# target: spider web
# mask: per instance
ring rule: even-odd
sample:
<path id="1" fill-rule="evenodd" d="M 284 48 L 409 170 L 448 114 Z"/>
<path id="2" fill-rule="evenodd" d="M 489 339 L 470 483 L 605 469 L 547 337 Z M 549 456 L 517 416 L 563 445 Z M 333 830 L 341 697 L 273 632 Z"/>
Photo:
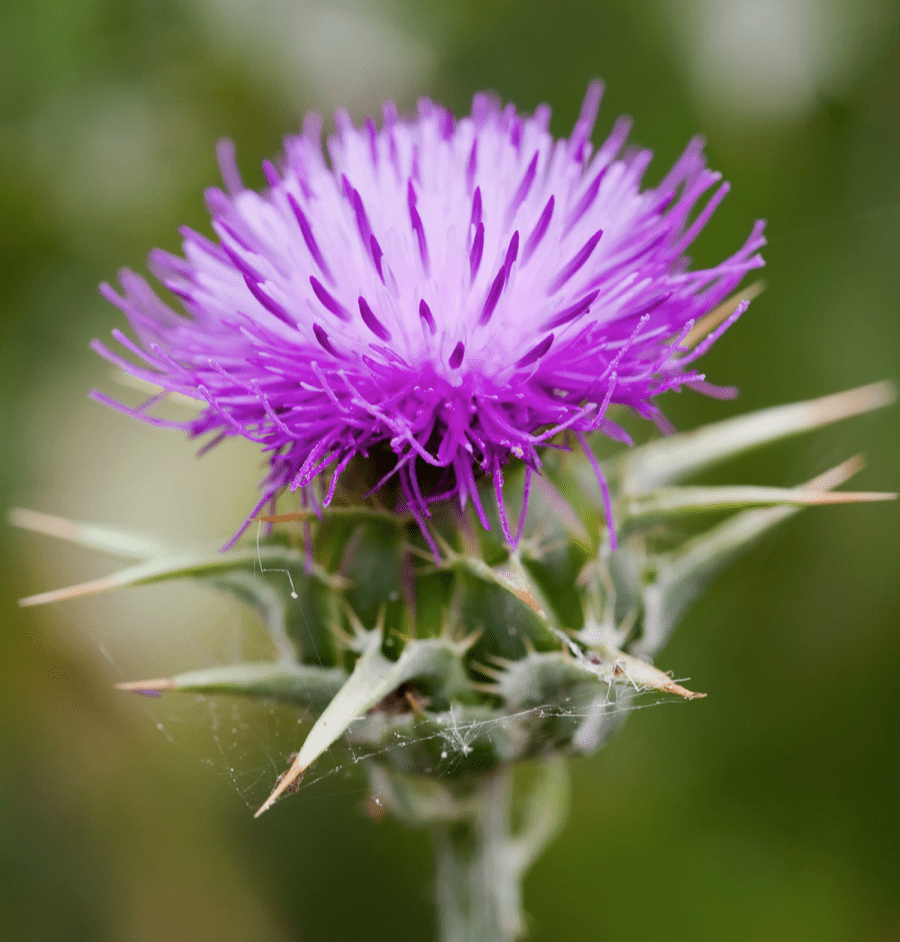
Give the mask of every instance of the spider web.
<path id="1" fill-rule="evenodd" d="M 225 780 L 251 812 L 262 804 L 299 749 L 311 727 L 314 718 L 295 706 L 234 696 L 168 692 L 159 697 L 139 697 L 137 701 L 151 725 L 172 746 Z M 609 687 L 606 698 L 545 702 L 506 716 L 473 719 L 457 706 L 438 716 L 439 728 L 394 730 L 376 747 L 360 745 L 354 725 L 307 771 L 297 789 L 306 801 L 340 792 L 372 799 L 368 782 L 358 765 L 365 761 L 430 741 L 439 760 L 431 775 L 452 775 L 481 740 L 501 732 L 507 724 L 564 718 L 581 720 L 576 738 L 590 739 L 603 722 L 640 709 L 683 700 L 624 683 Z M 129 617 L 143 626 L 137 636 L 118 635 L 114 627 L 121 619 L 112 611 L 82 622 L 93 643 L 112 667 L 115 680 L 132 680 L 137 676 L 147 676 L 146 653 L 141 651 L 151 603 L 170 613 L 187 601 L 178 625 L 172 626 L 163 644 L 153 638 L 154 663 L 164 656 L 163 674 L 207 666 L 273 659 L 273 642 L 253 613 L 229 599 L 203 592 L 207 603 L 199 607 L 180 591 L 160 604 L 158 586 L 132 592 L 149 593 L 142 599 L 140 595 L 120 596 L 118 604 L 133 610 Z M 145 663 L 134 667 L 137 657 Z"/>
<path id="2" fill-rule="evenodd" d="M 169 744 L 190 754 L 194 760 L 226 780 L 249 810 L 255 811 L 269 795 L 278 777 L 286 771 L 312 725 L 312 719 L 291 706 L 224 696 L 169 693 L 158 699 L 147 699 L 141 703 L 153 725 Z M 436 775 L 452 775 L 463 760 L 471 754 L 478 740 L 522 719 L 580 718 L 587 727 L 611 716 L 681 700 L 630 687 L 616 687 L 607 700 L 588 704 L 569 701 L 540 704 L 507 716 L 475 720 L 461 717 L 459 709 L 450 707 L 440 730 L 426 733 L 393 732 L 389 743 L 372 749 L 353 741 L 353 726 L 305 774 L 297 789 L 301 800 L 314 800 L 325 788 L 329 794 L 341 793 L 373 798 L 360 765 L 367 760 L 377 760 L 382 754 L 413 747 L 429 740 L 439 740 L 440 760 Z"/>

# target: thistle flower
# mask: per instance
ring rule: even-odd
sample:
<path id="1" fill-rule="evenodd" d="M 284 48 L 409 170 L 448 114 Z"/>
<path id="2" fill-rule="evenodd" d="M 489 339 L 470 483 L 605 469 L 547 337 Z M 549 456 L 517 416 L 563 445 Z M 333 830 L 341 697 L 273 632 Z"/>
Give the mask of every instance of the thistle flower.
<path id="1" fill-rule="evenodd" d="M 682 483 L 734 455 L 888 404 L 895 392 L 885 383 L 730 419 L 614 454 L 603 462 L 610 486 L 585 436 L 597 432 L 631 444 L 606 411 L 615 403 L 668 428 L 654 398 L 682 385 L 720 396 L 692 364 L 745 308 L 753 287 L 725 301 L 745 272 L 760 265 L 761 222 L 740 250 L 712 269 L 690 271 L 685 253 L 728 189 L 722 184 L 696 209 L 720 177 L 705 168 L 698 138 L 655 189 L 640 190 L 650 152 L 623 149 L 630 125 L 621 119 L 596 153 L 589 141 L 602 89 L 592 84 L 570 139 L 553 141 L 545 106 L 526 119 L 482 94 L 461 121 L 427 100 L 407 122 L 388 104 L 380 131 L 371 120 L 357 130 L 342 113 L 324 159 L 317 118 L 288 142 L 281 166 L 265 165 L 270 189 L 259 195 L 242 186 L 230 144 L 218 151 L 227 191 L 208 194 L 217 243 L 186 229 L 183 258 L 155 251 L 150 267 L 187 313 L 173 312 L 137 274 L 122 273 L 124 296 L 102 289 L 129 316 L 137 341 L 114 334 L 141 366 L 96 343 L 97 351 L 135 377 L 201 402 L 200 416 L 179 426 L 195 436 L 243 436 L 261 444 L 271 463 L 256 512 L 288 487 L 301 495 L 305 535 L 316 540 L 315 556 L 288 531 L 229 548 L 166 546 L 137 534 L 16 510 L 12 522 L 131 560 L 112 575 L 22 599 L 27 606 L 170 579 L 194 578 L 253 606 L 271 640 L 271 660 L 218 666 L 118 685 L 142 694 L 181 693 L 280 700 L 312 720 L 301 745 L 256 815 L 299 786 L 307 771 L 346 737 L 380 808 L 433 833 L 441 942 L 513 942 L 523 934 L 522 877 L 566 817 L 565 759 L 601 748 L 640 691 L 700 699 L 652 663 L 686 609 L 721 568 L 801 507 L 895 497 L 836 490 L 863 465 L 853 458 L 795 488 Z M 439 500 L 471 504 L 487 529 L 491 520 L 478 489 L 487 477 L 495 486 L 500 527 L 474 534 L 469 515 L 430 513 Z M 389 485 L 392 511 L 364 505 L 364 492 Z M 517 527 L 510 528 L 504 506 L 504 468 L 507 498 L 524 504 Z M 725 518 L 684 530 L 682 518 L 712 510 Z M 149 422 L 155 398 L 129 413 Z M 602 528 L 616 518 L 622 546 Z M 541 493 L 526 521 L 529 486 Z"/>
<path id="2" fill-rule="evenodd" d="M 161 301 L 144 279 L 129 271 L 121 273 L 122 296 L 105 284 L 102 293 L 126 313 L 138 342 L 115 330 L 115 339 L 142 363 L 136 366 L 97 341 L 96 351 L 134 376 L 206 404 L 196 420 L 180 424 L 163 422 L 148 411 L 159 397 L 132 410 L 96 392 L 95 397 L 151 423 L 176 425 L 194 436 L 243 436 L 263 446 L 271 466 L 251 518 L 286 489 L 299 490 L 304 506 L 329 505 L 341 475 L 358 456 L 369 461 L 373 489 L 395 478 L 398 505 L 422 524 L 432 503 L 449 498 L 472 502 L 485 528 L 490 526 L 475 482 L 489 475 L 496 489 L 504 537 L 514 545 L 522 531 L 511 532 L 502 500 L 503 467 L 513 460 L 526 465 L 525 505 L 531 473 L 542 468 L 541 447 L 564 429 L 584 447 L 586 433 L 597 431 L 626 442 L 627 434 L 606 416 L 609 405 L 623 405 L 666 428 L 655 395 L 681 385 L 720 395 L 691 364 L 742 311 L 744 304 L 692 351 L 683 343 L 696 320 L 724 299 L 749 269 L 759 266 L 763 224 L 758 222 L 742 248 L 717 266 L 691 272 L 685 252 L 729 189 L 722 183 L 695 214 L 694 209 L 721 177 L 705 167 L 701 139 L 694 139 L 658 187 L 640 189 L 652 152 L 625 147 L 631 121 L 622 117 L 596 152 L 589 143 L 603 87 L 591 84 L 571 137 L 555 141 L 548 131 L 549 107 L 525 118 L 486 94 L 475 95 L 471 114 L 457 122 L 448 111 L 424 98 L 414 119 L 402 120 L 389 102 L 380 130 L 370 118 L 358 129 L 342 111 L 324 157 L 318 117 L 308 117 L 302 136 L 287 139 L 282 161 L 264 166 L 270 189 L 260 194 L 243 187 L 229 142 L 218 147 L 226 192 L 213 188 L 206 194 L 217 242 L 184 228 L 184 259 L 158 250 L 149 256 L 152 273 L 181 301 L 186 317 Z M 610 503 L 601 471 L 588 450 L 608 508 Z"/>

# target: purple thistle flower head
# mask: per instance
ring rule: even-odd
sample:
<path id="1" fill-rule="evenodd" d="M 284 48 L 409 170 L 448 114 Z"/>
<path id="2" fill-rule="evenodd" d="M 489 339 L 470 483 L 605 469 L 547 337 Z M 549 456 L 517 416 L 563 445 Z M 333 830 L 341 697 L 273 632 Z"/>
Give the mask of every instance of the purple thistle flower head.
<path id="1" fill-rule="evenodd" d="M 556 141 L 548 132 L 549 107 L 525 118 L 488 95 L 475 95 L 471 114 L 459 120 L 429 100 L 420 101 L 416 117 L 404 119 L 387 103 L 381 129 L 370 119 L 357 129 L 343 112 L 323 156 L 318 117 L 308 117 L 301 136 L 287 139 L 281 163 L 264 165 L 270 189 L 260 194 L 243 187 L 230 143 L 219 147 L 226 192 L 213 188 L 206 194 L 217 242 L 184 229 L 184 258 L 154 250 L 150 269 L 187 312 L 178 314 L 132 271 L 121 273 L 122 296 L 105 284 L 101 291 L 127 315 L 138 342 L 115 331 L 117 341 L 142 362 L 137 366 L 97 342 L 96 351 L 134 376 L 206 403 L 198 418 L 180 426 L 195 436 L 243 436 L 262 445 L 271 465 L 251 517 L 288 487 L 316 506 L 331 501 L 339 478 L 354 458 L 390 457 L 376 486 L 396 476 L 400 504 L 422 523 L 436 500 L 471 500 L 485 526 L 489 526 L 475 478 L 493 478 L 505 537 L 514 543 L 502 505 L 502 468 L 511 461 L 524 463 L 527 477 L 541 466 L 540 447 L 565 429 L 584 446 L 587 432 L 628 438 L 606 415 L 610 404 L 624 405 L 664 426 L 654 396 L 684 385 L 715 393 L 689 365 L 730 322 L 690 352 L 682 342 L 695 322 L 729 294 L 748 270 L 761 265 L 762 223 L 757 223 L 742 249 L 713 268 L 691 271 L 684 253 L 728 190 L 722 183 L 695 214 L 693 209 L 721 177 L 705 167 L 701 139 L 694 139 L 658 187 L 640 189 L 651 152 L 624 148 L 631 122 L 621 118 L 597 151 L 589 142 L 603 87 L 591 86 L 570 138 Z M 149 404 L 130 410 L 96 393 L 96 397 L 150 423 Z"/>

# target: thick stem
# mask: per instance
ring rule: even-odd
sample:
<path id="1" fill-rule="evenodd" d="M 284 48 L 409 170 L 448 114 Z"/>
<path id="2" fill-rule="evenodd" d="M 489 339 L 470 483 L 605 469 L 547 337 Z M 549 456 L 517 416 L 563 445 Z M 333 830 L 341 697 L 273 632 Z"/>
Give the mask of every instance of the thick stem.
<path id="1" fill-rule="evenodd" d="M 505 942 L 517 939 L 524 932 L 521 900 L 521 873 L 510 840 L 510 772 L 504 768 L 481 784 L 473 799 L 471 817 L 433 827 L 433 837 L 436 855 L 436 868 L 439 935 L 441 942 Z"/>
<path id="2" fill-rule="evenodd" d="M 513 774 L 511 768 L 503 768 L 480 780 L 464 803 L 465 811 L 456 818 L 433 823 L 432 830 L 436 856 L 439 935 L 441 942 L 512 942 L 524 935 L 525 923 L 522 902 L 522 882 L 527 869 L 560 828 L 567 810 L 568 780 L 562 760 L 549 760 L 542 765 L 540 779 L 533 784 L 521 811 L 519 828 L 513 832 Z"/>

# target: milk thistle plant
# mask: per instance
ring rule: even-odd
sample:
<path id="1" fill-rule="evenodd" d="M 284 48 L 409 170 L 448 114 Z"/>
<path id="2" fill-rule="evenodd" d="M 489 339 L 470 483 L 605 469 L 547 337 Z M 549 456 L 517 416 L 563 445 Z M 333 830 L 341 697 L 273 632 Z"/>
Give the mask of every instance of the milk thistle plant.
<path id="1" fill-rule="evenodd" d="M 94 397 L 150 424 L 174 426 L 210 445 L 234 435 L 259 443 L 269 467 L 247 515 L 225 548 L 168 548 L 135 535 L 19 511 L 14 522 L 135 559 L 109 578 L 23 600 L 28 605 L 158 580 L 193 577 L 254 606 L 271 637 L 272 659 L 120 685 L 141 692 L 183 691 L 284 701 L 310 717 L 308 734 L 257 815 L 298 786 L 304 773 L 342 737 L 353 743 L 377 803 L 404 821 L 431 829 L 436 853 L 440 937 L 447 942 L 504 942 L 524 933 L 521 878 L 565 817 L 567 757 L 595 752 L 619 723 L 631 697 L 644 690 L 691 699 L 700 697 L 651 664 L 679 618 L 716 572 L 763 533 L 805 505 L 888 497 L 835 491 L 860 465 L 854 459 L 796 488 L 685 485 L 680 482 L 742 451 L 883 405 L 892 395 L 883 384 L 729 420 L 675 435 L 658 407 L 661 393 L 685 387 L 724 398 L 734 391 L 710 384 L 694 363 L 746 309 L 757 287 L 735 292 L 745 275 L 762 265 L 763 223 L 756 223 L 743 245 L 713 268 L 691 269 L 686 252 L 729 188 L 705 165 L 702 141 L 695 138 L 656 188 L 640 187 L 652 153 L 625 145 L 631 123 L 621 118 L 598 149 L 590 143 L 602 86 L 593 84 L 569 139 L 551 137 L 547 106 L 527 117 L 483 94 L 461 120 L 427 99 L 409 119 L 387 104 L 381 122 L 355 127 L 343 112 L 323 155 L 318 118 L 310 117 L 277 163 L 265 163 L 268 188 L 260 194 L 243 187 L 230 143 L 218 149 L 225 189 L 207 192 L 214 239 L 184 229 L 183 257 L 155 250 L 149 266 L 181 312 L 128 270 L 102 292 L 127 315 L 134 338 L 114 330 L 117 349 L 95 342 L 98 353 L 155 394 L 135 409 L 96 392 Z M 618 418 L 629 410 L 668 434 L 615 453 L 604 442 L 633 445 Z M 173 394 L 198 406 L 188 422 L 163 421 L 153 407 Z M 715 524 L 684 530 L 682 518 L 719 510 Z"/>

